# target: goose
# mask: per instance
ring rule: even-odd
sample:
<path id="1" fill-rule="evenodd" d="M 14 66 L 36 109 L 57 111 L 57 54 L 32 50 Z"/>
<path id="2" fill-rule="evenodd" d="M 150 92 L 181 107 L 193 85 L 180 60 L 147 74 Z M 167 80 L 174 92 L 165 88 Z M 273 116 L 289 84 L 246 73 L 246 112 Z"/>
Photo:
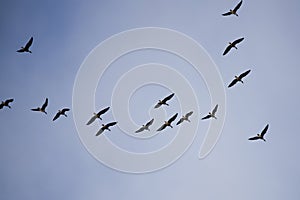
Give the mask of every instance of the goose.
<path id="1" fill-rule="evenodd" d="M 265 135 L 268 129 L 269 125 L 270 124 L 267 124 L 261 133 L 256 135 L 256 136 L 250 138 L 247 140 L 256 140 L 260 139 L 266 142 L 265 138 L 264 140 L 264 135 Z"/>
<path id="2" fill-rule="evenodd" d="M 235 6 L 236 7 L 232 10 L 233 9 L 228 10 L 230 11 L 221 15 L 226 16 L 233 15 L 238 16 L 237 12 L 239 8 L 240 8 L 242 4 L 242 0 Z"/>
<path id="3" fill-rule="evenodd" d="M 8 104 L 14 101 L 14 99 L 8 99 L 6 100 L 1 102 L 0 106 L 0 110 L 1 109 L 5 106 L 9 108 L 10 108 L 12 107 Z"/>
<path id="4" fill-rule="evenodd" d="M 232 48 L 238 49 L 236 46 L 236 45 L 244 40 L 244 38 L 240 38 L 238 39 L 234 40 L 236 41 L 230 42 L 229 41 L 229 45 L 228 45 L 223 53 L 223 56 L 227 54 L 231 49 Z"/>
<path id="5" fill-rule="evenodd" d="M 167 105 L 168 106 L 170 105 L 166 103 L 167 101 L 171 99 L 174 95 L 174 93 L 171 94 L 163 99 L 164 100 L 159 100 L 159 101 L 155 106 L 154 108 L 158 108 L 162 105 Z"/>
<path id="6" fill-rule="evenodd" d="M 32 53 L 29 49 L 33 42 L 33 37 L 31 37 L 29 41 L 26 43 L 25 47 L 22 46 L 19 50 L 16 51 L 20 53 L 27 52 Z"/>
<path id="7" fill-rule="evenodd" d="M 244 72 L 238 76 L 235 76 L 235 79 L 233 80 L 232 81 L 228 86 L 228 88 L 232 87 L 233 86 L 238 82 L 244 83 L 242 79 L 249 74 L 251 70 L 246 70 L 248 71 Z"/>
<path id="8" fill-rule="evenodd" d="M 48 104 L 48 99 L 47 97 L 44 103 L 41 108 L 39 107 L 31 109 L 33 111 L 37 111 L 47 114 L 46 109 L 46 108 Z"/>
<path id="9" fill-rule="evenodd" d="M 190 122 L 189 118 L 193 113 L 193 111 L 191 111 L 181 117 L 180 120 L 175 124 L 178 125 L 182 123 L 182 122 L 186 121 Z"/>
<path id="10" fill-rule="evenodd" d="M 143 127 L 140 127 L 137 131 L 136 129 L 135 133 L 143 132 L 142 131 L 146 130 L 150 131 L 149 127 L 153 124 L 154 120 L 155 119 L 152 119 L 144 125 L 141 126 Z"/>
<path id="11" fill-rule="evenodd" d="M 218 103 L 214 108 L 212 112 L 209 112 L 207 116 L 206 116 L 201 119 L 203 120 L 211 118 L 217 119 L 215 115 L 217 111 L 218 107 Z"/>
<path id="12" fill-rule="evenodd" d="M 168 121 L 165 121 L 163 125 L 158 129 L 157 130 L 157 131 L 161 131 L 167 127 L 168 126 L 172 128 L 174 127 L 170 124 L 176 119 L 176 118 L 178 114 L 177 112 L 175 115 L 171 117 Z"/>
<path id="13" fill-rule="evenodd" d="M 60 115 L 64 115 L 66 117 L 68 116 L 64 113 L 70 110 L 69 108 L 63 108 L 62 110 L 58 110 L 58 111 L 54 117 L 53 120 L 54 121 L 60 117 Z"/>
<path id="14" fill-rule="evenodd" d="M 101 115 L 102 115 L 107 112 L 110 108 L 111 107 L 106 107 L 108 108 L 105 108 L 101 110 L 97 113 L 93 113 L 94 115 L 87 123 L 86 125 L 90 125 L 92 123 L 98 118 L 101 120 L 102 120 Z"/>
<path id="15" fill-rule="evenodd" d="M 96 136 L 100 135 L 102 133 L 106 130 L 111 131 L 109 127 L 112 126 L 116 125 L 118 123 L 116 122 L 111 122 L 107 124 L 102 124 L 102 126 L 98 132 L 97 131 Z"/>

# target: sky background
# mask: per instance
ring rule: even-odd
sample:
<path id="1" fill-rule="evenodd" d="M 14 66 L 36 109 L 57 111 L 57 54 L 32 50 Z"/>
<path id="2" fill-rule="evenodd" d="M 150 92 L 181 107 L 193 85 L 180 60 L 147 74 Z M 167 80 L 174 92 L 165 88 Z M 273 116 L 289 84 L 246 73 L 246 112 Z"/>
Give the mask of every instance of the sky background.
<path id="1" fill-rule="evenodd" d="M 299 141 L 299 110 L 297 106 L 300 98 L 297 80 L 300 70 L 297 58 L 299 51 L 299 36 L 300 2 L 295 0 L 285 1 L 258 0 L 244 1 L 238 16 L 222 17 L 221 14 L 234 7 L 239 1 L 201 0 L 175 1 L 171 0 L 131 1 L 115 1 L 1 1 L 0 6 L 1 41 L 0 66 L 0 100 L 15 98 L 11 110 L 6 108 L 0 110 L 0 159 L 0 199 L 147 199 L 247 199 L 299 199 L 300 172 Z M 193 144 L 177 162 L 167 168 L 152 173 L 137 175 L 118 172 L 105 166 L 91 156 L 80 141 L 70 111 L 68 118 L 62 117 L 55 122 L 51 121 L 57 110 L 66 107 L 72 108 L 72 91 L 77 71 L 88 53 L 101 42 L 114 34 L 130 29 L 150 26 L 169 28 L 179 31 L 191 37 L 203 46 L 219 68 L 226 87 L 234 76 L 251 68 L 251 72 L 245 79 L 245 85 L 237 84 L 234 88 L 226 89 L 227 99 L 227 116 L 222 134 L 214 150 L 203 160 L 198 160 L 198 152 L 210 122 L 200 122 L 199 131 Z M 109 94 L 119 76 L 127 70 L 137 65 L 150 62 L 159 62 L 170 65 L 189 77 L 200 101 L 200 116 L 204 115 L 211 109 L 210 100 L 204 81 L 193 73 L 190 66 L 179 58 L 168 53 L 151 50 L 145 50 L 132 53 L 114 63 L 99 83 L 96 96 L 96 110 L 108 106 L 111 100 Z M 165 88 L 154 86 L 147 86 L 136 92 L 134 97 L 138 103 L 145 99 L 145 104 L 152 102 L 147 93 L 157 91 L 149 95 L 156 101 L 170 92 Z M 134 106 L 134 100 L 130 107 L 133 117 L 137 124 L 144 124 L 150 117 L 142 114 L 148 110 L 141 103 Z M 238 51 L 233 50 L 224 58 L 222 54 L 228 42 L 240 37 L 246 37 Z M 261 141 L 251 142 L 246 139 L 261 131 L 268 122 L 270 124 L 265 143 Z M 107 136 L 125 148 L 133 148 L 128 138 L 124 141 L 117 137 L 120 133 L 117 127 Z M 30 112 L 31 108 L 42 105 L 47 96 L 49 100 L 48 115 Z M 16 50 L 25 44 L 33 35 L 32 54 L 17 54 Z M 160 142 L 166 143 L 174 136 L 170 128 Z M 145 150 L 157 148 L 156 138 L 149 140 Z M 174 107 L 168 110 L 168 116 L 172 115 L 178 107 L 177 99 L 173 99 Z M 114 120 L 110 111 L 105 117 L 104 121 Z M 143 144 L 135 151 L 143 151 Z"/>

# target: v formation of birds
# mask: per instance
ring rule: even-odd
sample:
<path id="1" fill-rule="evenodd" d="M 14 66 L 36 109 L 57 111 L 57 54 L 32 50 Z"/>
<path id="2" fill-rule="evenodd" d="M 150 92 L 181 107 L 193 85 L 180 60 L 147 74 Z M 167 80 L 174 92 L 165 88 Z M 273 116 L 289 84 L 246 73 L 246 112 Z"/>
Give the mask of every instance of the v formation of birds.
<path id="1" fill-rule="evenodd" d="M 238 49 L 237 46 L 240 43 L 245 39 L 242 37 L 230 42 L 223 52 L 223 56 L 227 55 L 232 49 Z M 251 70 L 246 70 L 248 71 L 243 72 L 239 75 L 234 77 L 234 78 L 227 87 L 229 88 L 233 87 L 238 82 L 244 83 L 242 79 L 248 75 Z M 105 114 L 111 107 L 106 107 L 93 115 L 87 123 L 86 125 L 90 125 L 97 119 L 102 120 L 101 116 Z M 169 127 L 173 129 L 172 122 L 176 120 L 178 113 L 177 113 L 172 116 L 159 127 L 156 131 L 161 131 Z M 239 16 L 237 12 L 242 5 L 243 1 L 241 0 L 234 8 L 229 10 L 221 15 L 226 17 L 233 15 L 237 17 Z M 27 43 L 16 51 L 19 53 L 32 53 L 30 48 L 33 43 L 33 37 L 31 37 Z M 168 102 L 173 98 L 175 94 L 173 93 L 159 101 L 154 107 L 155 110 L 162 106 L 169 106 Z M 114 126 L 118 123 L 115 121 L 106 124 L 102 124 L 102 126 L 96 134 L 96 136 L 100 135 L 106 130 L 111 131 L 110 127 Z M 264 137 L 269 127 L 269 124 L 267 124 L 260 134 L 249 138 L 249 140 L 261 140 L 266 141 Z M 47 97 L 41 107 L 32 108 L 31 111 L 47 114 L 46 109 L 48 105 L 48 99 Z M 153 118 L 140 127 L 135 133 L 140 133 L 146 130 L 150 132 L 150 127 L 153 123 L 155 119 Z M 189 112 L 185 114 L 177 121 L 176 125 L 180 125 L 185 121 L 190 122 L 189 118 L 193 113 L 193 111 L 189 111 Z M 67 117 L 66 112 L 71 110 L 68 108 L 64 108 L 58 111 L 54 116 L 53 121 L 57 120 L 61 116 Z M 217 119 L 216 115 L 218 107 L 216 104 L 212 111 L 202 118 L 200 119 L 204 120 L 212 118 Z M 11 108 L 10 104 L 15 100 L 13 99 L 9 99 L 2 101 L 0 105 L 0 109 L 3 109 L 5 107 Z"/>

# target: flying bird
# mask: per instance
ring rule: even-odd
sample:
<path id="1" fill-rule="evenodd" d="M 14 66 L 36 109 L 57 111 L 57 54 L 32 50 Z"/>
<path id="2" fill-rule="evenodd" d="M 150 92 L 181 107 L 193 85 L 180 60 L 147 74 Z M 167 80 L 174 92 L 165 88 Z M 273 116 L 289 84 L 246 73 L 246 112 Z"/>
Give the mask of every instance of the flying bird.
<path id="1" fill-rule="evenodd" d="M 92 123 L 98 118 L 101 120 L 102 120 L 101 115 L 102 115 L 107 112 L 110 108 L 111 107 L 106 107 L 108 108 L 105 108 L 101 110 L 97 113 L 93 113 L 94 115 L 87 123 L 86 125 L 90 125 Z"/>
<path id="2" fill-rule="evenodd" d="M 22 46 L 19 50 L 16 51 L 20 53 L 27 52 L 32 53 L 29 49 L 33 42 L 33 37 L 31 37 L 29 41 L 26 43 L 25 47 Z"/>
<path id="3" fill-rule="evenodd" d="M 182 123 L 182 122 L 186 121 L 190 122 L 189 118 L 193 113 L 193 111 L 191 111 L 181 117 L 180 120 L 175 124 L 178 125 Z"/>
<path id="4" fill-rule="evenodd" d="M 159 101 L 155 106 L 154 108 L 158 108 L 162 105 L 166 105 L 169 106 L 169 104 L 167 104 L 167 101 L 171 99 L 174 95 L 174 93 L 171 94 L 163 99 L 164 100 L 159 100 Z"/>
<path id="5" fill-rule="evenodd" d="M 242 79 L 249 74 L 251 70 L 246 70 L 248 71 L 244 72 L 238 76 L 235 76 L 235 79 L 233 80 L 232 81 L 228 86 L 228 88 L 232 87 L 233 86 L 238 82 L 244 83 Z"/>
<path id="6" fill-rule="evenodd" d="M 141 128 L 134 132 L 137 133 L 141 132 L 145 130 L 146 130 L 150 131 L 149 127 L 153 124 L 154 120 L 155 119 L 152 119 L 144 125 L 141 126 L 143 127 L 139 127 Z"/>
<path id="7" fill-rule="evenodd" d="M 1 109 L 5 106 L 9 108 L 10 108 L 12 107 L 8 104 L 14 101 L 14 99 L 8 99 L 6 100 L 1 102 L 0 106 L 0 110 Z"/>
<path id="8" fill-rule="evenodd" d="M 221 15 L 226 16 L 233 15 L 238 16 L 237 12 L 239 8 L 240 8 L 242 4 L 242 0 L 235 6 L 236 7 L 232 10 L 233 9 L 228 10 L 230 11 L 223 14 Z"/>
<path id="9" fill-rule="evenodd" d="M 211 118 L 217 119 L 215 115 L 217 111 L 218 107 L 218 103 L 213 110 L 214 111 L 207 113 L 209 114 L 201 119 L 203 120 Z"/>
<path id="10" fill-rule="evenodd" d="M 236 46 L 236 45 L 244 40 L 244 38 L 240 38 L 238 39 L 234 40 L 236 41 L 230 42 L 229 41 L 229 45 L 228 45 L 223 53 L 223 56 L 227 54 L 231 49 L 232 48 L 238 49 Z"/>
<path id="11" fill-rule="evenodd" d="M 178 114 L 177 112 L 175 115 L 171 117 L 168 121 L 165 121 L 163 125 L 158 129 L 157 130 L 157 131 L 161 131 L 167 127 L 168 126 L 172 128 L 174 127 L 170 124 L 176 119 L 176 118 Z"/>
<path id="12" fill-rule="evenodd" d="M 39 107 L 31 109 L 33 111 L 37 111 L 42 112 L 46 114 L 47 114 L 46 109 L 46 108 L 48 104 L 48 99 L 47 97 L 44 103 L 41 108 Z"/>
<path id="13" fill-rule="evenodd" d="M 70 110 L 69 108 L 65 108 L 61 110 L 58 110 L 58 111 L 54 117 L 53 120 L 54 121 L 60 117 L 62 115 L 64 115 L 66 117 L 68 116 L 64 113 Z"/>
<path id="14" fill-rule="evenodd" d="M 107 124 L 102 124 L 102 126 L 98 132 L 97 131 L 96 136 L 100 135 L 102 133 L 106 130 L 111 131 L 109 127 L 112 126 L 116 125 L 118 123 L 116 122 L 111 122 Z"/>
<path id="15" fill-rule="evenodd" d="M 261 133 L 256 135 L 256 136 L 250 138 L 247 140 L 256 140 L 260 139 L 266 142 L 265 138 L 264 140 L 264 135 L 265 135 L 268 129 L 269 125 L 270 124 L 267 124 Z"/>

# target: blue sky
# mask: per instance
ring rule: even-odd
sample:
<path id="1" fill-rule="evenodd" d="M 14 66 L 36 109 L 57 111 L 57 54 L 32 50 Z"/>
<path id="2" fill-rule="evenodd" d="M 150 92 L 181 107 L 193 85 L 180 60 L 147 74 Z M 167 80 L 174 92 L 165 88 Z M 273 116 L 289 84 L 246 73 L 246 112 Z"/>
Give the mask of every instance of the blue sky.
<path id="1" fill-rule="evenodd" d="M 170 1 L 152 1 L 17 1 L 1 2 L 0 29 L 2 50 L 0 54 L 0 99 L 15 98 L 11 110 L 5 108 L 0 111 L 1 134 L 0 147 L 1 162 L 0 169 L 0 199 L 7 199 L 184 199 L 299 199 L 300 171 L 298 121 L 300 117 L 297 106 L 300 99 L 297 81 L 300 70 L 297 61 L 300 30 L 298 21 L 300 4 L 297 0 L 283 1 L 245 1 L 239 11 L 240 17 L 222 17 L 221 14 L 236 5 L 238 1 Z M 199 124 L 199 131 L 192 145 L 179 160 L 167 168 L 151 173 L 138 175 L 122 173 L 111 169 L 100 163 L 90 155 L 81 142 L 74 124 L 71 111 L 68 118 L 62 118 L 53 123 L 52 119 L 56 111 L 64 107 L 72 107 L 72 91 L 77 71 L 85 58 L 93 48 L 110 36 L 129 29 L 151 26 L 167 28 L 182 32 L 191 37 L 203 46 L 219 68 L 226 87 L 234 76 L 248 69 L 252 70 L 249 76 L 245 78 L 245 84 L 226 90 L 227 98 L 227 109 L 225 125 L 221 136 L 214 150 L 203 160 L 198 160 L 198 153 L 209 123 L 204 121 Z M 98 85 L 95 106 L 97 110 L 110 104 L 110 96 L 101 100 L 101 94 L 109 94 L 119 76 L 132 66 L 150 62 L 161 62 L 173 66 L 189 77 L 201 102 L 199 116 L 205 115 L 211 108 L 209 95 L 203 80 L 195 75 L 189 65 L 175 56 L 162 52 L 147 50 L 140 52 L 135 52 L 114 62 Z M 139 142 L 121 135 L 116 127 L 109 137 L 118 144 L 128 148 L 133 148 L 130 144 Z M 239 37 L 246 37 L 238 51 L 234 50 L 223 58 L 222 54 L 228 42 Z M 149 109 L 138 103 L 135 107 L 131 105 L 136 123 L 142 124 L 150 118 L 140 113 Z M 270 127 L 266 137 L 267 142 L 249 142 L 247 138 L 261 131 L 268 122 Z M 172 139 L 172 131 L 168 130 L 157 144 L 157 138 L 147 141 L 147 148 L 154 148 Z M 14 51 L 24 44 L 33 35 L 32 54 L 19 54 Z M 29 109 L 41 105 L 47 96 L 49 100 L 48 115 L 33 113 Z M 170 92 L 166 89 L 154 86 L 148 90 L 157 91 L 153 96 L 156 100 Z M 146 87 L 136 93 L 135 98 L 149 103 Z M 174 107 L 169 110 L 168 117 L 176 111 L 178 102 L 174 99 Z M 106 117 L 106 121 L 114 120 L 110 111 Z"/>

